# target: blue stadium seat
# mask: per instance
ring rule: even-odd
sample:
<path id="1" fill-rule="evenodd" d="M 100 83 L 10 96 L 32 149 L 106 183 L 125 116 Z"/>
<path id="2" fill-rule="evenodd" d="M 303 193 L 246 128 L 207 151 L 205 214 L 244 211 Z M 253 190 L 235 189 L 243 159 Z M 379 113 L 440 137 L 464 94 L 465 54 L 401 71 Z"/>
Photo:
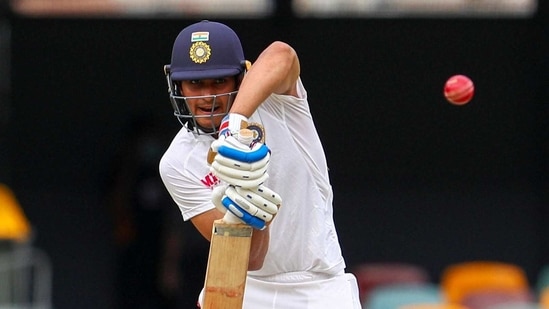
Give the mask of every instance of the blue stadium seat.
<path id="1" fill-rule="evenodd" d="M 427 283 L 423 283 L 421 284 L 398 284 L 388 285 L 376 288 L 370 292 L 369 296 L 363 304 L 363 309 L 398 309 L 402 306 L 416 304 L 433 304 L 444 303 L 445 301 L 443 294 L 438 285 Z"/>

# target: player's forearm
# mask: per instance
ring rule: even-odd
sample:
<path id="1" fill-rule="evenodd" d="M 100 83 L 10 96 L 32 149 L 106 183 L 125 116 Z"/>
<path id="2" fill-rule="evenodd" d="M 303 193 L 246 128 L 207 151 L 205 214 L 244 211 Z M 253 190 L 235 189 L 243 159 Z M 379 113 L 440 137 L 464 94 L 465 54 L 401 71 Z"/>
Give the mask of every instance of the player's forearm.
<path id="1" fill-rule="evenodd" d="M 295 95 L 295 86 L 300 70 L 299 60 L 295 51 L 292 47 L 285 43 L 281 42 L 274 42 L 262 52 L 244 78 L 241 85 L 236 99 L 231 109 L 231 112 L 250 117 L 260 104 L 273 93 L 282 94 L 290 94 Z"/>
<path id="2" fill-rule="evenodd" d="M 251 246 L 249 259 L 249 263 L 248 270 L 258 270 L 262 268 L 269 245 L 270 236 L 269 235 L 269 228 L 268 226 L 263 230 L 253 230 Z"/>

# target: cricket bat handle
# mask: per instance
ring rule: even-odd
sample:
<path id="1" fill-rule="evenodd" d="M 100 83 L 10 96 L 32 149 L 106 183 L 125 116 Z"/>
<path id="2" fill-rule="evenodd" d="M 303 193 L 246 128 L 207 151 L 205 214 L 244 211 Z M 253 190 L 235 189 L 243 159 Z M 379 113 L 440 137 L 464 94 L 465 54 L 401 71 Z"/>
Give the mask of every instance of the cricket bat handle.
<path id="1" fill-rule="evenodd" d="M 222 220 L 223 220 L 223 222 L 230 224 L 241 224 L 242 222 L 239 218 L 230 211 L 227 211 L 224 216 Z"/>

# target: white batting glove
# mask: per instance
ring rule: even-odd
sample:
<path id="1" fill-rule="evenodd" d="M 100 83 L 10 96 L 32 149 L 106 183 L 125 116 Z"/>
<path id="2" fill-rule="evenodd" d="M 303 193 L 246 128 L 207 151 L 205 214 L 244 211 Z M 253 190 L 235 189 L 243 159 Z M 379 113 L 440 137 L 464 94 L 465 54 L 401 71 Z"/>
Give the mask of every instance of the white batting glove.
<path id="1" fill-rule="evenodd" d="M 211 148 L 215 155 L 210 169 L 214 175 L 228 183 L 235 186 L 245 188 L 254 188 L 261 184 L 268 178 L 267 169 L 270 158 L 270 150 L 266 145 L 258 142 L 254 142 L 252 132 L 247 130 L 248 135 L 245 135 L 243 129 L 247 124 L 247 118 L 237 114 L 228 114 L 224 119 L 220 127 L 220 131 L 219 138 L 211 144 Z M 233 128 L 231 123 L 239 124 Z"/>
<path id="2" fill-rule="evenodd" d="M 248 123 L 248 118 L 242 115 L 235 113 L 228 113 L 223 119 L 219 128 L 219 139 L 233 135 L 237 135 L 240 130 L 247 127 Z"/>
<path id="3" fill-rule="evenodd" d="M 273 219 L 277 213 L 282 201 L 279 195 L 265 186 L 262 185 L 255 188 L 247 189 L 231 186 L 226 187 L 225 193 L 220 202 L 223 207 L 237 217 L 244 223 L 261 230 L 265 228 Z M 219 192 L 214 195 L 216 207 L 219 202 Z"/>
<path id="4" fill-rule="evenodd" d="M 222 201 L 223 197 L 225 196 L 225 192 L 228 186 L 229 185 L 221 185 L 214 188 L 212 194 L 212 199 L 211 197 L 212 202 L 218 210 L 224 214 L 226 213 L 227 209 L 223 206 Z"/>
<path id="5" fill-rule="evenodd" d="M 232 185 L 245 188 L 251 188 L 256 187 L 264 182 L 268 178 L 267 169 L 270 158 L 269 150 L 265 144 L 257 143 L 251 147 L 242 143 L 232 136 L 229 136 L 219 143 L 216 148 L 217 152 L 212 163 L 210 168 L 211 172 L 219 178 Z"/>

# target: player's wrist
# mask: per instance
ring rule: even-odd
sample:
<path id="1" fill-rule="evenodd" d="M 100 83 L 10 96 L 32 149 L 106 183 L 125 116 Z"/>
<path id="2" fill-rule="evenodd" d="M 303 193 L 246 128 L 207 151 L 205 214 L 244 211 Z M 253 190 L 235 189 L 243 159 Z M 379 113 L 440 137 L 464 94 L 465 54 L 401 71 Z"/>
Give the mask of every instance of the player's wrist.
<path id="1" fill-rule="evenodd" d="M 229 136 L 237 134 L 240 130 L 247 127 L 248 123 L 248 117 L 237 113 L 228 113 L 223 119 L 220 126 L 219 131 L 219 136 Z"/>

